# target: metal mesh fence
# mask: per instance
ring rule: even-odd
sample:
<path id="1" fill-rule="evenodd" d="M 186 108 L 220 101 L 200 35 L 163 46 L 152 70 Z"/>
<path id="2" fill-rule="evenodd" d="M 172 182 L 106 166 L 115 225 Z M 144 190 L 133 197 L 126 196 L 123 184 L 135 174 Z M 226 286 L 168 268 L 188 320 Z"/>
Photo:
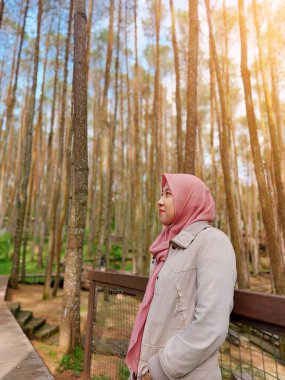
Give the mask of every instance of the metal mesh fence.
<path id="1" fill-rule="evenodd" d="M 141 299 L 136 296 L 128 294 L 120 290 L 98 286 L 96 288 L 96 297 L 93 328 L 92 353 L 91 370 L 91 380 L 123 380 L 129 378 L 129 371 L 125 363 L 125 358 L 132 328 L 134 321 Z"/>
<path id="2" fill-rule="evenodd" d="M 91 380 L 123 380 L 129 378 L 129 372 L 125 362 L 125 358 L 132 328 L 141 298 L 127 293 L 127 292 L 106 286 L 96 286 L 93 330 L 91 365 Z M 244 380 L 272 380 L 276 379 L 285 380 L 285 363 L 281 356 L 282 350 L 284 356 L 285 338 L 275 334 L 240 323 L 231 323 L 227 339 L 221 348 L 219 359 L 223 379 Z"/>
<path id="3" fill-rule="evenodd" d="M 272 380 L 276 379 L 285 380 L 285 362 L 282 358 L 281 352 L 283 352 L 285 339 L 276 334 L 239 323 L 231 323 L 227 339 L 221 348 L 220 353 L 220 365 L 222 369 L 223 379 L 241 379 L 248 380 L 252 379 L 261 380 Z"/>

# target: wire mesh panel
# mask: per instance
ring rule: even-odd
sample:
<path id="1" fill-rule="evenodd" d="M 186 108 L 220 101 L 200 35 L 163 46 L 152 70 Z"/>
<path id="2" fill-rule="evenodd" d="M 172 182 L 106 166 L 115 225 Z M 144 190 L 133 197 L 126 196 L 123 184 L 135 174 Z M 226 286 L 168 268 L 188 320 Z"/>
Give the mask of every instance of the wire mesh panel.
<path id="1" fill-rule="evenodd" d="M 93 323 L 93 330 L 91 370 L 91 380 L 123 380 L 129 378 L 129 371 L 124 360 L 126 355 L 131 332 L 134 321 L 139 305 L 141 301 L 141 297 L 132 295 L 118 289 L 102 286 L 96 286 L 96 306 L 95 319 Z"/>
<path id="2" fill-rule="evenodd" d="M 134 321 L 147 284 L 147 278 L 137 276 L 108 273 L 102 273 L 95 271 L 89 274 L 90 284 L 85 353 L 83 380 L 123 380 L 129 378 L 129 371 L 125 362 L 125 358 Z M 235 302 L 228 335 L 226 341 L 221 348 L 219 358 L 223 379 L 242 380 L 285 380 L 285 321 L 284 317 L 285 297 L 273 295 L 260 294 L 241 290 L 235 290 Z"/>
<path id="3" fill-rule="evenodd" d="M 260 380 L 272 380 L 276 379 L 285 380 L 285 363 L 283 355 L 284 342 L 284 338 L 278 335 L 246 325 L 239 323 L 231 323 L 227 339 L 221 348 L 220 353 L 220 363 L 222 370 L 223 379 Z"/>

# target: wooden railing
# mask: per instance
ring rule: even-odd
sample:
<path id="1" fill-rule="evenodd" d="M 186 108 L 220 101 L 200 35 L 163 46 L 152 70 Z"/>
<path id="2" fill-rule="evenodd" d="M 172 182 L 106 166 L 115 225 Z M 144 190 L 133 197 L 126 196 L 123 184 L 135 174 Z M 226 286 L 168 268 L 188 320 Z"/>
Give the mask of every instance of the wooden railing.
<path id="1" fill-rule="evenodd" d="M 237 323 L 241 323 L 261 331 L 265 331 L 285 337 L 285 296 L 253 292 L 246 290 L 235 290 L 234 299 L 234 307 L 231 316 L 231 321 Z M 96 311 L 96 286 L 105 288 L 118 289 L 126 294 L 143 297 L 146 287 L 148 279 L 149 278 L 125 274 L 111 273 L 107 272 L 91 271 L 88 275 L 90 282 L 88 307 L 87 326 L 85 345 L 83 379 L 90 380 L 91 358 L 93 331 L 93 327 Z M 280 379 L 277 375 L 274 379 Z M 242 379 L 249 377 L 240 377 Z"/>

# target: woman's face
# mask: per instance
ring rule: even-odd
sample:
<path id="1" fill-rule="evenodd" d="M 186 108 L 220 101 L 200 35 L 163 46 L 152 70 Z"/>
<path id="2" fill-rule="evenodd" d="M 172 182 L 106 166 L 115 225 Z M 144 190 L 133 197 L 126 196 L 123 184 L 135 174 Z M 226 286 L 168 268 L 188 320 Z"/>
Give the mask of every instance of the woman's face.
<path id="1" fill-rule="evenodd" d="M 159 212 L 160 223 L 164 225 L 171 225 L 174 219 L 174 204 L 172 194 L 170 189 L 168 183 L 166 183 L 162 190 L 161 197 L 158 202 Z"/>

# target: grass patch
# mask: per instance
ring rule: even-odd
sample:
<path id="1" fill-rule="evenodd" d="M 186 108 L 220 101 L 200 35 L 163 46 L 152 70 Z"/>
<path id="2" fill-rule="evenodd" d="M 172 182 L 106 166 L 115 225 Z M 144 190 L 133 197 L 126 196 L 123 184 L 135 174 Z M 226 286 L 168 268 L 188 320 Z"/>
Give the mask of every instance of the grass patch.
<path id="1" fill-rule="evenodd" d="M 92 380 L 108 380 L 111 378 L 103 374 L 101 374 L 99 375 L 94 376 L 93 375 Z"/>
<path id="2" fill-rule="evenodd" d="M 12 239 L 10 235 L 11 234 L 5 233 L 4 234 L 0 236 L 0 259 L 1 263 L 3 260 L 4 262 L 9 260 L 9 255 L 12 251 L 13 250 Z"/>
<path id="3" fill-rule="evenodd" d="M 77 377 L 83 370 L 83 365 L 84 353 L 82 347 L 78 346 L 76 346 L 74 351 L 69 354 L 64 354 L 61 360 L 57 369 L 60 373 L 61 372 L 65 370 L 71 370 Z"/>
<path id="4" fill-rule="evenodd" d="M 130 374 L 129 370 L 125 364 L 123 363 L 121 363 L 119 367 L 119 379 L 122 380 L 127 380 L 129 378 Z"/>
<path id="5" fill-rule="evenodd" d="M 48 355 L 53 358 L 57 356 L 57 352 L 51 349 L 51 350 L 48 351 Z"/>

